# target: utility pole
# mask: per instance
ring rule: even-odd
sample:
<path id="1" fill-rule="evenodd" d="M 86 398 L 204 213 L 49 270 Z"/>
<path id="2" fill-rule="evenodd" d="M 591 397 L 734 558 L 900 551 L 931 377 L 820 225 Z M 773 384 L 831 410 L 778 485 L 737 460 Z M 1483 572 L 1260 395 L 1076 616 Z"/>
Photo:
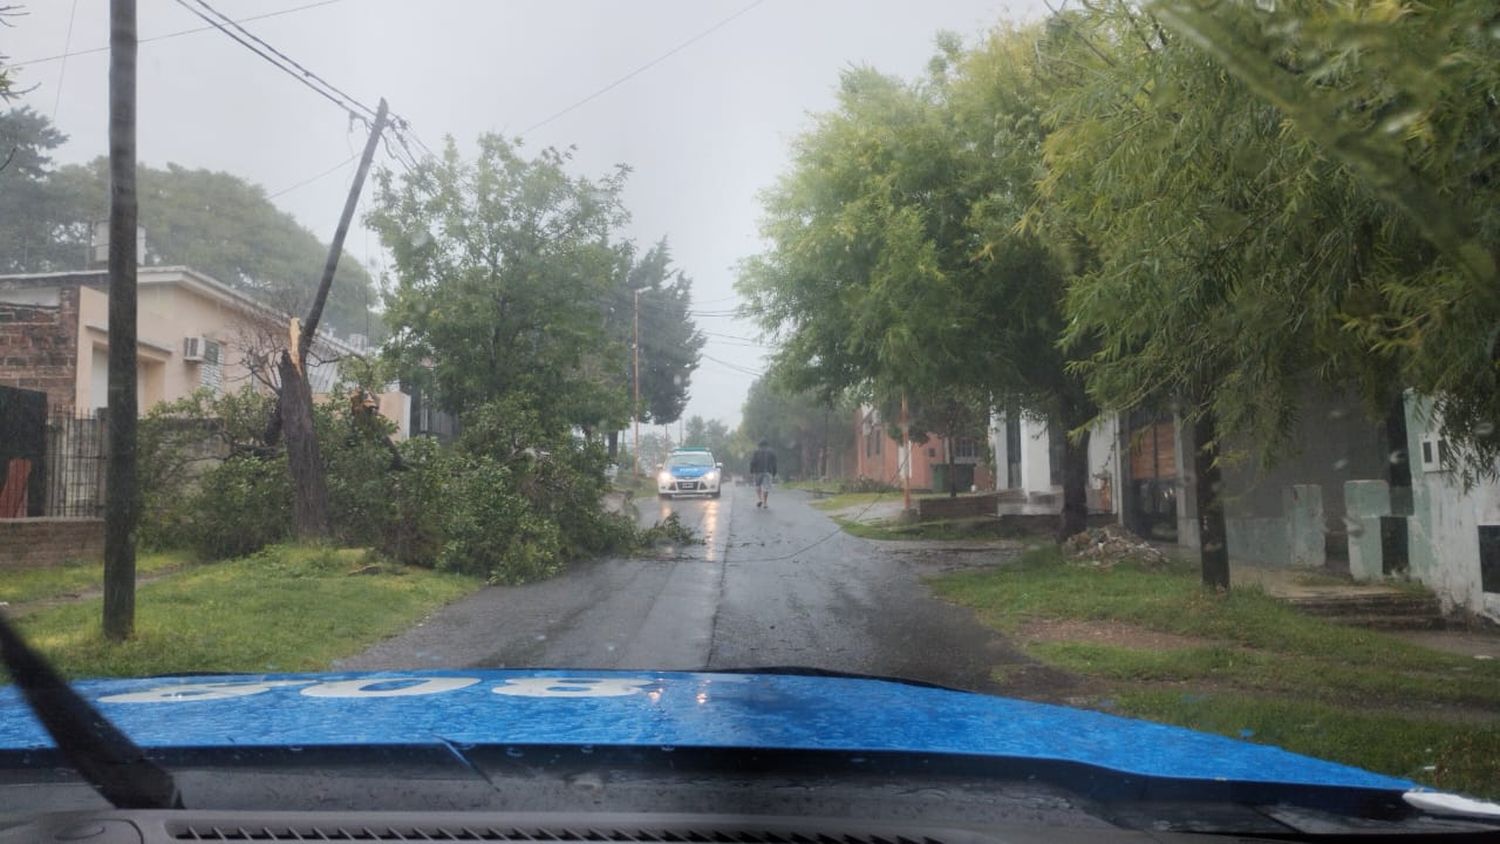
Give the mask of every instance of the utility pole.
<path id="1" fill-rule="evenodd" d="M 640 455 L 640 365 L 639 357 L 640 345 L 640 328 L 639 324 L 640 308 L 640 289 L 635 289 L 634 294 L 634 341 L 633 345 L 634 367 L 634 435 L 635 471 L 638 476 L 642 474 Z"/>
<path id="2" fill-rule="evenodd" d="M 110 0 L 109 151 L 111 192 L 108 253 L 109 299 L 108 303 L 107 458 L 102 630 L 107 640 L 122 641 L 133 635 L 136 567 L 134 540 L 138 512 L 136 458 L 137 412 L 137 301 L 136 78 L 137 37 L 135 0 Z"/>
<path id="3" fill-rule="evenodd" d="M 336 272 L 345 239 L 350 226 L 388 114 L 387 102 L 382 97 L 330 246 L 317 291 L 305 321 L 300 326 L 293 319 L 289 333 L 289 348 L 283 351 L 278 361 L 280 381 L 279 414 L 288 456 L 288 467 L 294 483 L 293 520 L 297 535 L 304 539 L 318 539 L 329 535 L 328 489 L 314 423 L 312 394 L 306 370 L 308 354 L 316 339 L 316 333 Z"/>
<path id="4" fill-rule="evenodd" d="M 903 478 L 903 510 L 909 512 L 912 508 L 911 499 L 910 476 L 911 472 L 909 427 L 908 418 L 908 402 L 906 393 L 903 389 L 901 401 L 900 416 L 900 426 L 902 430 L 902 453 L 901 466 Z"/>

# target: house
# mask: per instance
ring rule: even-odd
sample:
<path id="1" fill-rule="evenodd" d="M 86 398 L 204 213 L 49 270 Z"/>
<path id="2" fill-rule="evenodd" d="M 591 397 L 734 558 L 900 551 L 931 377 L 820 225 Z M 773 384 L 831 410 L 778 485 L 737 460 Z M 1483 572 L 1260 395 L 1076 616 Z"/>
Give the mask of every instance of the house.
<path id="1" fill-rule="evenodd" d="M 1062 480 L 1063 434 L 1048 421 L 1017 412 L 996 412 L 991 414 L 988 443 L 995 457 L 994 489 L 1001 493 L 1002 511 L 1030 513 L 1060 513 L 1062 504 Z M 1088 446 L 1090 475 L 1087 502 L 1092 513 L 1115 513 L 1122 496 L 1118 456 L 1122 450 L 1117 419 L 1110 418 L 1092 427 Z"/>
<path id="2" fill-rule="evenodd" d="M 1229 554 L 1235 562 L 1346 572 L 1355 579 L 1409 578 L 1431 588 L 1446 610 L 1460 610 L 1500 621 L 1500 484 L 1484 476 L 1467 486 L 1447 455 L 1433 401 L 1409 391 L 1384 415 L 1374 419 L 1358 399 L 1319 387 L 1308 387 L 1302 395 L 1286 453 L 1267 463 L 1254 448 L 1229 438 L 1222 448 L 1221 483 Z M 1121 451 L 1132 456 L 1119 464 L 1120 518 L 1125 527 L 1193 549 L 1199 548 L 1192 436 L 1170 415 L 1128 414 L 1120 417 Z"/>
<path id="3" fill-rule="evenodd" d="M 874 407 L 862 406 L 854 414 L 855 438 L 855 477 L 901 486 L 904 476 L 910 477 L 911 488 L 922 490 L 947 490 L 950 484 L 946 476 L 951 451 L 959 491 L 989 490 L 994 481 L 988 464 L 984 441 L 979 438 L 955 438 L 951 443 L 936 434 L 929 434 L 921 441 L 914 437 L 908 454 L 900 439 L 891 436 L 890 428 Z"/>
<path id="4" fill-rule="evenodd" d="M 268 350 L 282 344 L 290 317 L 190 267 L 142 267 L 138 271 L 137 402 L 142 415 L 158 403 L 176 400 L 202 388 L 217 392 L 237 391 L 247 385 L 265 387 L 256 376 L 268 372 Z M 50 405 L 87 414 L 107 406 L 108 324 L 108 275 L 103 270 L 30 274 L 0 275 L 0 384 L 44 392 Z M 337 384 L 339 359 L 365 353 L 368 345 L 360 334 L 342 338 L 321 330 L 309 357 L 308 380 L 315 395 L 325 395 Z M 379 412 L 398 424 L 397 438 L 406 437 L 412 415 L 408 396 L 395 387 L 379 395 Z"/>

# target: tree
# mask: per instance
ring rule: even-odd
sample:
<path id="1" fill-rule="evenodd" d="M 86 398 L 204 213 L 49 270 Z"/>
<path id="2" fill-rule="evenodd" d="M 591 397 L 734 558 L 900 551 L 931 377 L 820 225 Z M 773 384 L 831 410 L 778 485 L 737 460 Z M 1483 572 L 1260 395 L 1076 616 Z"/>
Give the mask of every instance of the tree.
<path id="1" fill-rule="evenodd" d="M 718 419 L 708 419 L 695 415 L 686 420 L 685 431 L 682 445 L 686 447 L 699 447 L 708 448 L 715 456 L 718 461 L 730 465 L 729 461 L 733 445 L 733 433 L 724 422 Z"/>
<path id="2" fill-rule="evenodd" d="M 606 319 L 610 336 L 627 349 L 635 341 L 637 293 L 639 298 L 640 364 L 640 391 L 642 406 L 635 411 L 643 422 L 666 425 L 678 421 L 689 399 L 692 375 L 698 366 L 705 339 L 691 316 L 691 281 L 682 270 L 673 270 L 669 243 L 663 238 L 642 254 L 627 245 L 617 285 L 608 304 Z M 634 362 L 627 359 L 619 369 L 623 389 L 634 391 Z"/>
<path id="3" fill-rule="evenodd" d="M 44 115 L 28 107 L 24 106 L 0 113 L 0 161 L 7 162 L 0 170 L 0 272 L 13 273 L 28 270 L 40 254 L 51 249 L 50 245 L 59 234 L 57 221 L 65 216 L 57 195 L 48 182 L 52 169 L 51 152 L 68 140 Z M 81 251 L 74 257 L 81 262 Z"/>
<path id="4" fill-rule="evenodd" d="M 1462 457 L 1466 480 L 1494 472 L 1500 449 L 1500 337 L 1493 327 L 1500 322 L 1500 182 L 1496 177 L 1500 124 L 1493 93 L 1500 84 L 1500 41 L 1495 38 L 1494 3 L 1472 0 L 1438 4 L 1347 5 L 1293 2 L 1266 11 L 1231 2 L 1209 12 L 1176 0 L 1153 6 L 1164 22 L 1276 112 L 1322 155 L 1346 168 L 1352 183 L 1395 213 L 1386 227 L 1364 236 L 1402 259 L 1367 264 L 1372 280 L 1355 300 L 1341 302 L 1341 323 L 1359 336 L 1381 375 L 1397 369 L 1399 381 L 1435 398 L 1444 434 Z M 1340 300 L 1339 278 L 1314 278 L 1306 296 L 1320 302 Z M 1397 229 L 1417 231 L 1425 242 L 1390 247 Z"/>
<path id="5" fill-rule="evenodd" d="M 263 189 L 229 173 L 189 169 L 172 163 L 161 169 L 138 164 L 140 224 L 146 231 L 146 263 L 186 265 L 291 314 L 304 311 L 312 301 L 327 248 L 316 235 L 270 202 Z M 86 266 L 94 221 L 106 219 L 108 208 L 108 162 L 102 157 L 87 164 L 53 168 L 48 153 L 66 140 L 44 115 L 24 107 L 0 115 L 0 146 L 17 148 L 17 159 L 28 166 L 0 174 L 0 271 L 29 272 L 76 270 Z M 377 337 L 384 328 L 379 319 L 371 319 L 370 308 L 379 302 L 369 274 L 360 263 L 345 253 L 340 262 L 340 283 L 327 304 L 326 319 L 337 331 Z"/>
<path id="6" fill-rule="evenodd" d="M 569 155 L 550 148 L 528 159 L 514 141 L 488 133 L 479 137 L 477 158 L 464 161 L 451 138 L 443 154 L 401 178 L 387 171 L 379 174 L 376 207 L 367 218 L 393 256 L 396 285 L 387 311 L 393 352 L 409 371 L 430 370 L 440 400 L 452 411 L 468 412 L 494 400 L 522 397 L 546 431 L 599 424 L 599 404 L 624 393 L 613 373 L 595 365 L 597 352 L 610 345 L 603 312 L 616 286 L 622 252 L 614 236 L 627 217 L 619 198 L 626 172 L 623 167 L 597 181 L 567 174 Z"/>
<path id="7" fill-rule="evenodd" d="M 1181 39 L 1170 37 L 1149 17 L 1122 5 L 1055 17 L 1039 50 L 1054 88 L 1042 191 L 1046 216 L 1083 237 L 1091 259 L 1069 284 L 1067 340 L 1094 348 L 1076 363 L 1103 407 L 1175 409 L 1191 430 L 1205 584 L 1228 587 L 1228 555 L 1218 477 L 1226 437 L 1241 436 L 1269 463 L 1284 452 L 1307 384 L 1359 377 L 1376 407 L 1392 392 L 1387 371 L 1371 365 L 1366 350 L 1344 326 L 1343 315 L 1378 293 L 1387 273 L 1401 273 L 1423 249 L 1342 167 L 1284 129 L 1284 116 Z"/>
<path id="8" fill-rule="evenodd" d="M 747 467 L 750 454 L 761 440 L 766 440 L 778 454 L 780 474 L 790 477 L 814 478 L 828 475 L 832 453 L 849 448 L 853 441 L 854 404 L 841 396 L 827 401 L 812 391 L 796 391 L 777 379 L 763 376 L 752 383 L 743 407 L 741 424 L 727 451 L 726 466 Z"/>
<path id="9" fill-rule="evenodd" d="M 1065 438 L 1063 536 L 1082 530 L 1086 519 L 1088 425 L 1098 410 L 1055 343 L 1065 323 L 1061 312 L 1067 274 L 1041 238 L 1020 226 L 1035 197 L 1035 178 L 1040 169 L 1046 87 L 1030 71 L 1034 35 L 1003 31 L 968 56 L 954 38 L 942 37 L 928 77 L 907 85 L 867 70 L 849 71 L 843 77 L 838 108 L 796 142 L 793 168 L 767 196 L 763 235 L 773 243 L 772 251 L 749 261 L 742 270 L 740 285 L 767 331 L 782 332 L 782 349 L 774 364 L 794 387 L 857 391 L 894 400 L 921 395 L 926 404 L 982 413 L 994 402 L 1042 415 L 1071 436 Z"/>

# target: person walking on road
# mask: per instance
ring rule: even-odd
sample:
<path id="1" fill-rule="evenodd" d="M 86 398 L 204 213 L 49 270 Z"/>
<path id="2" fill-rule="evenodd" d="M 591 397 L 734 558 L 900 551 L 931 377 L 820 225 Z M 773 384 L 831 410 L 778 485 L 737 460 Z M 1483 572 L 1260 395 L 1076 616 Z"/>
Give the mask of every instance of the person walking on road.
<path id="1" fill-rule="evenodd" d="M 769 447 L 767 440 L 761 440 L 752 455 L 750 462 L 750 474 L 754 478 L 757 492 L 757 508 L 768 508 L 768 494 L 773 479 L 777 473 L 777 465 L 775 452 Z"/>

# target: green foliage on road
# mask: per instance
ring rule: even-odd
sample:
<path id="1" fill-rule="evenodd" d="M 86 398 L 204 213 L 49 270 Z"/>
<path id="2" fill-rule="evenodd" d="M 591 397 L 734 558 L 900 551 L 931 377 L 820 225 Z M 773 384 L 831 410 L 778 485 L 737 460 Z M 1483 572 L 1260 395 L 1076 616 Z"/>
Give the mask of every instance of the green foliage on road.
<path id="1" fill-rule="evenodd" d="M 302 224 L 273 204 L 263 188 L 229 173 L 187 168 L 171 163 L 162 168 L 138 166 L 139 219 L 146 233 L 146 264 L 185 265 L 284 312 L 302 314 L 310 303 L 327 257 L 327 245 Z M 18 155 L 0 174 L 0 273 L 76 270 L 85 268 L 92 223 L 108 217 L 108 160 L 102 157 L 85 164 L 53 167 L 50 154 L 67 140 L 40 112 L 23 106 L 0 114 L 0 161 L 13 146 Z M 347 252 L 342 258 L 323 318 L 340 332 L 379 336 L 385 327 L 369 310 L 380 302 L 368 271 Z M 338 209 L 329 208 L 330 220 Z"/>
<path id="2" fill-rule="evenodd" d="M 419 568 L 370 563 L 364 551 L 306 547 L 273 546 L 247 557 L 217 564 L 194 566 L 139 587 L 135 636 L 123 643 L 109 643 L 99 634 L 100 601 L 96 598 L 40 611 L 18 620 L 22 633 L 68 676 L 143 676 L 201 671 L 258 672 L 327 670 L 333 660 L 354 654 L 384 637 L 399 632 L 442 605 L 482 586 L 481 579 Z"/>
<path id="3" fill-rule="evenodd" d="M 1026 649 L 1042 662 L 1089 677 L 1100 691 L 1089 696 L 1090 706 L 1175 723 L 1259 741 L 1440 786 L 1491 795 L 1500 794 L 1500 732 L 1490 716 L 1500 705 L 1500 665 L 1416 646 L 1389 634 L 1336 624 L 1304 614 L 1254 588 L 1223 595 L 1202 591 L 1190 565 L 1174 560 L 1164 567 L 1121 563 L 1107 568 L 1069 562 L 1055 545 L 1025 553 L 1011 565 L 945 576 L 933 582 L 940 595 L 975 609 L 983 622 L 1013 634 L 1025 634 L 1028 622 L 1062 619 L 1123 624 L 1192 638 L 1180 648 L 1138 647 L 1102 639 L 1033 642 Z"/>

